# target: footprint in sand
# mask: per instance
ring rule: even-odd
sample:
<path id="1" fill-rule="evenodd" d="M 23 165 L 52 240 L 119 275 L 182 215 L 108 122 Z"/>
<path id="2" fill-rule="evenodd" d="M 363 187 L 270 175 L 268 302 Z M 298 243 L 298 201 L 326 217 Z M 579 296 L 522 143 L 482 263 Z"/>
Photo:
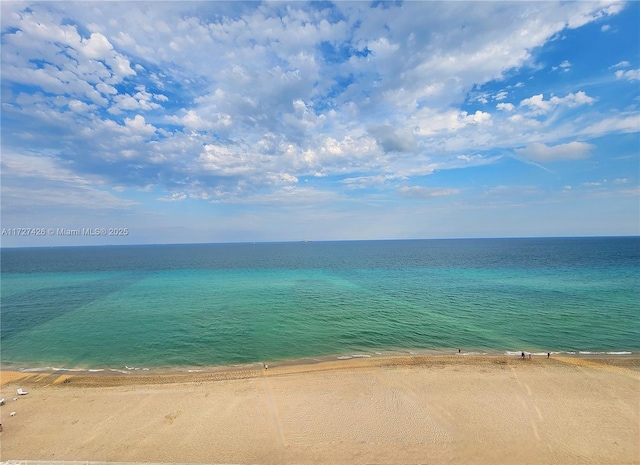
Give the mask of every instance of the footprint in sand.
<path id="1" fill-rule="evenodd" d="M 164 423 L 169 425 L 173 424 L 173 421 L 183 412 L 179 411 L 175 411 L 177 412 L 173 412 L 165 416 L 163 421 Z"/>

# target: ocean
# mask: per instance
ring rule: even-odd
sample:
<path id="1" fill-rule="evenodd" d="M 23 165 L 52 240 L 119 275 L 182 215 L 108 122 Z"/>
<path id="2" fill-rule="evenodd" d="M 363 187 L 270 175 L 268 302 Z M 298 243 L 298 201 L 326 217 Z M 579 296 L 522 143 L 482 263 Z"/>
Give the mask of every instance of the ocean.
<path id="1" fill-rule="evenodd" d="M 215 366 L 296 360 L 362 357 L 409 353 L 518 354 L 522 351 L 537 353 L 634 353 L 640 351 L 640 237 L 604 238 L 542 238 L 367 241 L 26 248 L 1 249 L 1 361 L 4 367 L 23 369 L 133 370 L 140 369 L 197 369 Z"/>

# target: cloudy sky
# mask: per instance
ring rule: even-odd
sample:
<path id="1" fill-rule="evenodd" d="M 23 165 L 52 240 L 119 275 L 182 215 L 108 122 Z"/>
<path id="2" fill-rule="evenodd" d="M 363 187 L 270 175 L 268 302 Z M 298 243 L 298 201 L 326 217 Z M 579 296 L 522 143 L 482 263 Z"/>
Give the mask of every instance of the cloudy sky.
<path id="1" fill-rule="evenodd" d="M 15 2 L 1 2 L 2 147 L 2 242 L 3 246 L 417 238 L 609 235 L 640 234 L 640 69 L 639 2 L 334 2 Z M 126 237 L 60 236 L 57 228 L 127 228 Z M 45 228 L 45 236 L 17 235 L 11 228 Z"/>

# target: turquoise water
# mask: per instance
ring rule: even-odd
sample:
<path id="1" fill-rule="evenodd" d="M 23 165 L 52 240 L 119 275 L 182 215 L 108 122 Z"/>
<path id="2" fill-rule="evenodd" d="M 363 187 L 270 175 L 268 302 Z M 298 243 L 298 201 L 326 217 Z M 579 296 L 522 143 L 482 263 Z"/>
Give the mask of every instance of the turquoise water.
<path id="1" fill-rule="evenodd" d="M 1 340 L 2 364 L 23 367 L 109 368 L 132 367 L 193 367 L 319 357 L 414 351 L 454 351 L 501 353 L 523 350 L 537 352 L 637 352 L 640 348 L 640 240 L 636 238 L 580 238 L 571 239 L 522 239 L 336 242 L 138 246 L 2 250 L 2 288 Z"/>

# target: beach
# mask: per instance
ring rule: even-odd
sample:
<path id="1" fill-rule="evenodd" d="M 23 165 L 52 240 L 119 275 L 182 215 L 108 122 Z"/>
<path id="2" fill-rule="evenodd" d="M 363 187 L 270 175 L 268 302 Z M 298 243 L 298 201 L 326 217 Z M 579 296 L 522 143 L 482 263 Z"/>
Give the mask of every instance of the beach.
<path id="1" fill-rule="evenodd" d="M 523 360 L 516 356 L 410 356 L 359 358 L 311 363 L 270 363 L 267 370 L 260 364 L 238 367 L 213 368 L 202 372 L 130 373 L 26 373 L 3 371 L 0 378 L 5 405 L 0 408 L 4 431 L 0 433 L 2 460 L 31 460 L 265 464 L 530 464 L 551 463 L 574 464 L 640 464 L 640 360 L 636 355 L 616 357 L 538 357 Z M 30 393 L 24 396 L 15 395 L 19 386 Z"/>

